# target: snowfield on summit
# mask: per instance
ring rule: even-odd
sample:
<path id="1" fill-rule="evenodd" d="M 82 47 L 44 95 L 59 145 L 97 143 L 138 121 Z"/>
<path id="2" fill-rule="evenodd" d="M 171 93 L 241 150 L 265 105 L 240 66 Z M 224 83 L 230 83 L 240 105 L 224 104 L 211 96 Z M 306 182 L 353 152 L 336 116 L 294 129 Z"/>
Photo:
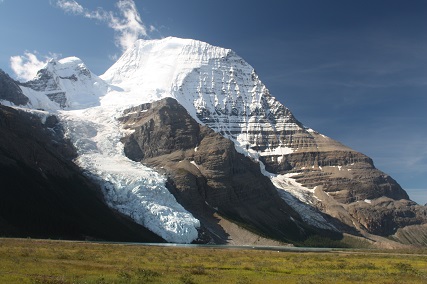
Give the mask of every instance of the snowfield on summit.
<path id="1" fill-rule="evenodd" d="M 158 40 L 138 40 L 101 76 L 94 75 L 80 59 L 73 57 L 50 61 L 28 82 L 15 82 L 20 90 L 14 90 L 29 99 L 18 103 L 8 97 L 0 97 L 0 104 L 37 116 L 44 123 L 52 114 L 57 118 L 63 130 L 64 138 L 71 142 L 77 154 L 73 161 L 89 179 L 97 184 L 107 205 L 153 232 L 168 242 L 179 243 L 203 242 L 208 243 L 246 244 L 239 234 L 258 234 L 281 242 L 296 243 L 315 234 L 336 239 L 348 234 L 379 244 L 396 243 L 424 245 L 427 234 L 427 208 L 412 201 L 396 181 L 376 168 L 370 158 L 304 125 L 295 118 L 290 110 L 272 96 L 253 68 L 232 50 L 213 46 L 197 40 L 170 37 Z M 241 228 L 235 232 L 233 222 Z"/>

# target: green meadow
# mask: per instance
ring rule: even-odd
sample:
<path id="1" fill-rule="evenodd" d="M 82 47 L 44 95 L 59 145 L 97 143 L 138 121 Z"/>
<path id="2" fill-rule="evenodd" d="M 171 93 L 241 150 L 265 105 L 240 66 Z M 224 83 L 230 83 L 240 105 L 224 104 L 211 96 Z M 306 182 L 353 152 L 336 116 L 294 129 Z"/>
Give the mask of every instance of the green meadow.
<path id="1" fill-rule="evenodd" d="M 220 249 L 208 247 L 196 248 L 188 248 L 80 242 L 24 239 L 0 239 L 0 283 L 360 283 L 427 283 L 427 250 L 421 249 L 398 251 L 360 250 L 347 250 L 327 252 L 286 252 L 239 249 Z"/>

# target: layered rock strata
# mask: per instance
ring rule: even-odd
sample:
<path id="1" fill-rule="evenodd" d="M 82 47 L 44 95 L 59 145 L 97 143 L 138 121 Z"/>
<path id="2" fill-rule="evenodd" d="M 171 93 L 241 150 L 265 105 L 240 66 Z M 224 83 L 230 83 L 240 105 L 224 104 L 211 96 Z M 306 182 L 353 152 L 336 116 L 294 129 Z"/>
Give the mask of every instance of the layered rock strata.
<path id="1" fill-rule="evenodd" d="M 132 130 L 131 134 L 123 138 L 125 153 L 130 158 L 165 172 L 169 177 L 169 187 L 180 203 L 202 221 L 214 240 L 219 233 L 208 220 L 212 220 L 212 214 L 216 212 L 255 231 L 283 241 L 302 241 L 309 235 L 315 233 L 313 229 L 303 224 L 299 215 L 279 197 L 278 193 L 269 179 L 260 172 L 260 165 L 236 151 L 232 142 L 208 128 L 197 123 L 177 101 L 169 97 L 160 101 L 128 109 L 120 120 L 126 128 Z"/>

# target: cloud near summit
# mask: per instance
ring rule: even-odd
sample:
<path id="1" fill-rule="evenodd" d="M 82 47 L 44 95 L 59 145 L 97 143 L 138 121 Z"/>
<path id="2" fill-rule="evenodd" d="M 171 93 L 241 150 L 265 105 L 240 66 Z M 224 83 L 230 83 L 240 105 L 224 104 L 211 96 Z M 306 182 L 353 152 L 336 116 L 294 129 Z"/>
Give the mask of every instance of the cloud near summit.
<path id="1" fill-rule="evenodd" d="M 107 11 L 100 7 L 92 11 L 84 7 L 74 0 L 56 0 L 56 6 L 68 13 L 85 17 L 86 18 L 97 20 L 105 23 L 116 32 L 116 45 L 124 51 L 132 46 L 136 40 L 142 37 L 147 37 L 147 29 L 142 20 L 133 0 L 119 0 L 116 5 L 120 15 L 111 11 Z"/>
<path id="2" fill-rule="evenodd" d="M 27 81 L 33 79 L 36 75 L 38 71 L 44 67 L 51 58 L 57 59 L 57 58 L 61 57 L 61 54 L 49 53 L 48 56 L 42 56 L 36 51 L 33 52 L 27 51 L 22 55 L 10 56 L 10 64 L 11 68 L 16 75 L 18 79 L 23 79 L 21 80 Z M 42 57 L 41 61 L 38 57 Z"/>
<path id="3" fill-rule="evenodd" d="M 12 56 L 10 59 L 11 68 L 19 79 L 29 80 L 33 78 L 37 72 L 39 70 L 45 65 L 45 61 L 40 61 L 34 53 L 29 52 L 25 52 L 24 56 Z"/>
<path id="4" fill-rule="evenodd" d="M 147 37 L 147 29 L 142 21 L 139 13 L 133 0 L 119 0 L 116 5 L 118 12 L 108 11 L 100 7 L 95 10 L 90 10 L 84 7 L 74 0 L 55 0 L 50 4 L 58 7 L 67 13 L 84 17 L 102 22 L 115 31 L 115 44 L 123 51 L 131 47 L 137 39 Z M 36 74 L 46 63 L 51 57 L 57 57 L 57 54 L 48 54 L 51 56 L 43 56 L 42 61 L 38 57 L 39 55 L 37 51 L 31 52 L 26 51 L 24 55 L 11 56 L 10 61 L 10 65 L 18 79 L 27 80 L 33 79 Z M 149 32 L 156 30 L 154 26 L 149 26 Z M 0 4 L 4 1 L 0 0 Z"/>

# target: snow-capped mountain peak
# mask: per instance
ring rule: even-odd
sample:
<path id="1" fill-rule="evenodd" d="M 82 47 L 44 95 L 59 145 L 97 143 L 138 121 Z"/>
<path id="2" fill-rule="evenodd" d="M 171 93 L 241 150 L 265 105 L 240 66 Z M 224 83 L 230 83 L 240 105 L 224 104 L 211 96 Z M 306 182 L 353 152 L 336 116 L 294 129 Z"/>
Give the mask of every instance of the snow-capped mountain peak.
<path id="1" fill-rule="evenodd" d="M 35 79 L 23 84 L 23 93 L 30 98 L 30 107 L 51 110 L 65 110 L 58 113 L 69 137 L 80 155 L 75 161 L 90 176 L 101 184 L 108 204 L 157 233 L 167 240 L 177 242 L 190 242 L 196 238 L 199 222 L 178 204 L 165 187 L 165 178 L 129 159 L 123 155 L 123 145 L 119 142 L 125 132 L 116 119 L 125 109 L 169 97 L 176 99 L 194 119 L 233 141 L 238 151 L 261 161 L 268 159 L 279 163 L 284 156 L 298 150 L 299 144 L 288 138 L 297 133 L 310 144 L 311 135 L 292 115 L 289 110 L 274 98 L 256 74 L 253 67 L 231 50 L 213 46 L 201 41 L 169 37 L 159 40 L 139 40 L 129 49 L 100 77 L 93 75 L 80 59 L 73 57 L 49 61 L 45 67 L 39 71 Z M 176 217 L 177 212 L 186 217 Z"/>
<path id="2" fill-rule="evenodd" d="M 25 95 L 30 98 L 32 108 L 40 108 L 49 110 L 66 109 L 80 109 L 99 105 L 99 98 L 104 95 L 108 87 L 102 80 L 88 69 L 81 59 L 74 57 L 69 57 L 59 60 L 52 59 L 48 61 L 44 68 L 38 71 L 36 77 L 32 80 L 22 84 L 24 87 L 22 88 Z"/>
<path id="3" fill-rule="evenodd" d="M 101 77 L 110 84 L 120 85 L 125 82 L 126 85 L 133 84 L 136 86 L 144 86 L 145 90 L 154 89 L 161 89 L 169 92 L 171 89 L 171 83 L 179 84 L 182 77 L 195 68 L 207 63 L 212 58 L 225 57 L 231 50 L 212 46 L 204 42 L 190 39 L 184 39 L 173 37 L 168 37 L 160 40 L 139 40 L 135 42 L 134 46 L 126 51 L 113 66 L 106 71 Z"/>
<path id="4" fill-rule="evenodd" d="M 299 130 L 303 131 L 304 127 L 293 117 L 289 110 L 269 94 L 268 89 L 260 80 L 252 66 L 231 50 L 214 46 L 197 40 L 169 37 L 159 40 L 138 40 L 133 47 L 126 51 L 120 59 L 100 77 L 108 83 L 118 87 L 120 91 L 115 90 L 103 99 L 103 103 L 113 105 L 120 103 L 135 105 L 155 101 L 167 97 L 172 97 L 185 107 L 192 117 L 197 121 L 208 126 L 234 141 L 240 150 L 256 157 L 259 153 L 267 151 L 279 157 L 293 151 L 290 144 L 275 137 L 271 137 L 267 143 L 259 135 L 260 130 L 272 132 L 290 130 L 294 131 Z"/>
<path id="5" fill-rule="evenodd" d="M 89 77 L 91 76 L 90 72 L 86 66 L 80 58 L 76 57 L 68 57 L 58 60 L 54 59 L 50 59 L 42 70 L 45 69 L 57 75 L 65 78 L 75 76 L 77 74 Z M 39 71 L 35 78 L 40 78 L 40 73 Z"/>
<path id="6" fill-rule="evenodd" d="M 49 61 L 33 80 L 25 83 L 17 83 L 29 100 L 27 107 L 56 112 L 68 138 L 75 146 L 78 156 L 74 161 L 84 172 L 101 186 L 107 204 L 171 242 L 191 242 L 197 238 L 201 223 L 178 202 L 166 186 L 166 178 L 155 170 L 142 165 L 141 158 L 130 159 L 125 153 L 124 137 L 133 131 L 153 128 L 144 122 L 144 114 L 148 113 L 150 103 L 171 97 L 175 99 L 195 121 L 210 128 L 233 142 L 237 151 L 251 157 L 257 162 L 262 173 L 269 178 L 282 199 L 298 212 L 304 222 L 318 228 L 335 231 L 336 227 L 323 218 L 314 207 L 328 211 L 327 204 L 352 203 L 362 200 L 372 200 L 384 195 L 395 199 L 408 198 L 400 186 L 375 168 L 369 158 L 301 124 L 286 107 L 273 97 L 257 75 L 253 67 L 231 50 L 214 46 L 197 40 L 169 37 L 158 40 L 139 40 L 129 49 L 100 77 L 92 73 L 79 58 L 73 57 Z M 354 219 L 350 215 L 341 217 L 340 213 L 335 217 L 349 226 L 370 227 L 372 231 L 378 222 L 370 218 Z M 194 171 L 197 176 L 203 171 L 199 166 L 204 161 L 187 160 L 171 161 L 165 158 L 171 165 L 175 162 Z M 136 151 L 150 134 L 148 130 L 148 134 L 137 137 L 127 145 Z M 120 121 L 124 114 L 135 116 L 126 128 Z M 201 142 L 197 141 L 188 152 L 197 152 Z M 197 140 L 198 134 L 184 129 L 188 136 Z M 213 156 L 220 157 L 218 149 L 208 149 Z M 177 134 L 167 141 L 172 143 L 182 134 Z M 332 216 L 336 212 L 345 212 L 341 209 L 331 208 Z M 224 157 L 235 155 L 232 150 L 224 153 Z M 239 173 L 238 168 L 232 169 L 231 174 Z M 373 224 L 361 224 L 362 219 Z M 182 113 L 173 120 L 182 119 Z M 183 119 L 191 125 L 193 120 Z M 155 123 L 154 118 L 150 118 L 150 123 Z M 158 145 L 151 147 L 157 151 Z"/>
<path id="7" fill-rule="evenodd" d="M 140 40 L 136 41 L 133 47 L 129 49 L 100 77 L 106 82 L 119 88 L 113 91 L 113 97 L 106 98 L 102 103 L 118 105 L 116 104 L 135 105 L 155 101 L 167 97 L 173 97 L 186 107 L 193 117 L 196 117 L 192 98 L 184 99 L 177 92 L 183 85 L 186 78 L 193 72 L 204 66 L 215 67 L 211 65 L 212 59 L 217 59 L 226 58 L 232 51 L 228 49 L 213 46 L 201 41 L 171 37 L 158 40 Z"/>

